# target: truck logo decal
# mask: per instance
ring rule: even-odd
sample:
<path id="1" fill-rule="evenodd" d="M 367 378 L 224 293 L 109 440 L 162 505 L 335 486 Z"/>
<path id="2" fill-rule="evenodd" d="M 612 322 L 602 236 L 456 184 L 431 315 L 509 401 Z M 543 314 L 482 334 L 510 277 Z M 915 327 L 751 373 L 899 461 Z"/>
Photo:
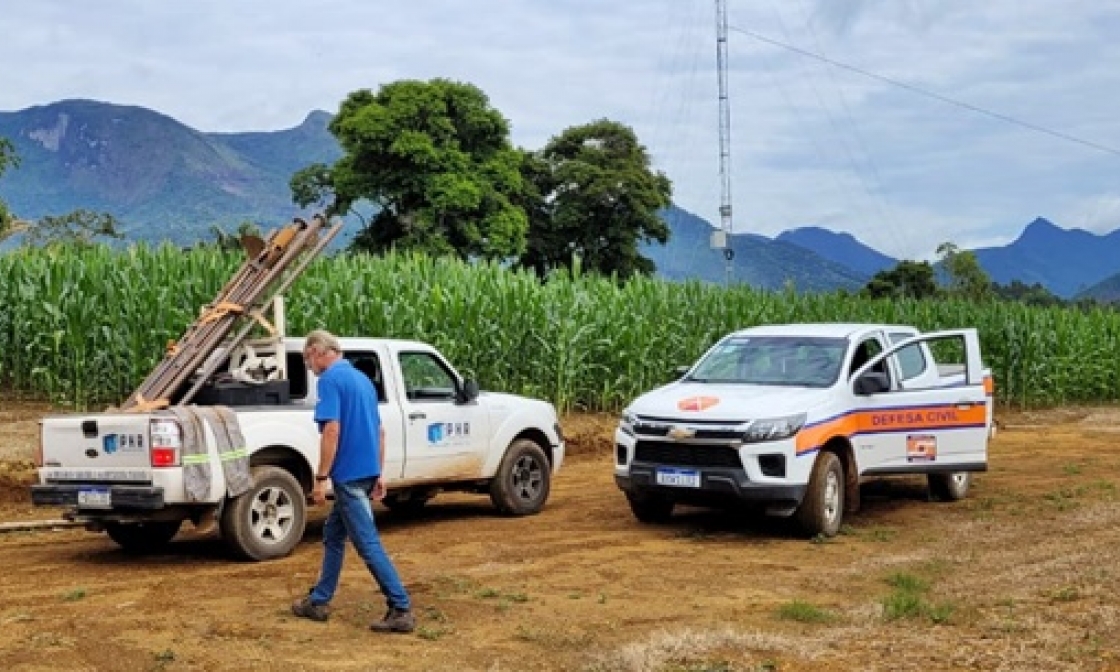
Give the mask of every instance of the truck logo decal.
<path id="1" fill-rule="evenodd" d="M 143 434 L 118 434 L 113 433 L 103 435 L 102 440 L 102 448 L 105 454 L 111 455 L 119 451 L 124 452 L 141 452 L 144 448 L 144 438 Z"/>
<path id="2" fill-rule="evenodd" d="M 695 430 L 679 426 L 673 426 L 668 430 L 667 435 L 668 437 L 678 441 L 686 439 L 693 438 L 696 434 Z"/>
<path id="3" fill-rule="evenodd" d="M 469 422 L 439 422 L 435 423 L 430 423 L 427 428 L 427 437 L 429 445 L 455 445 L 467 443 L 470 436 L 471 430 Z"/>
<path id="4" fill-rule="evenodd" d="M 907 438 L 907 462 L 928 462 L 935 461 L 937 457 L 937 439 L 935 435 L 909 435 Z"/>
<path id="5" fill-rule="evenodd" d="M 691 397 L 679 400 L 677 404 L 678 409 L 682 411 L 697 412 L 703 411 L 713 407 L 720 403 L 720 398 L 708 396 L 699 396 L 695 397 Z"/>

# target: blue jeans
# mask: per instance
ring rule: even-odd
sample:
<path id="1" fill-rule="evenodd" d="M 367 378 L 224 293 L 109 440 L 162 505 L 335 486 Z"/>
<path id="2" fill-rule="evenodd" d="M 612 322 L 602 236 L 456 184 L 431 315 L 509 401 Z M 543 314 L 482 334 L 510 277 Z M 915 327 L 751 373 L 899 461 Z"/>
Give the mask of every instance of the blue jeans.
<path id="1" fill-rule="evenodd" d="M 400 580 L 395 568 L 382 545 L 375 523 L 370 500 L 370 496 L 376 477 L 334 484 L 335 501 L 325 523 L 323 534 L 325 550 L 319 578 L 310 595 L 311 602 L 318 605 L 330 603 L 337 588 L 343 563 L 346 539 L 350 539 L 383 593 L 389 609 L 410 610 L 410 599 Z"/>

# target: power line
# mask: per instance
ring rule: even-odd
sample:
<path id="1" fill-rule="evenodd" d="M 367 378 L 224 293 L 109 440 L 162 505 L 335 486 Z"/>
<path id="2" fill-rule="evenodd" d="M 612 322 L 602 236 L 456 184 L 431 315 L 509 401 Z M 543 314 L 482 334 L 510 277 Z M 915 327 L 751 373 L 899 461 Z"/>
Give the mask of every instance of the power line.
<path id="1" fill-rule="evenodd" d="M 730 30 L 741 33 L 760 41 L 828 64 L 843 69 L 910 91 L 929 98 L 1037 132 L 1114 155 L 1120 156 L 1120 150 L 1098 143 L 1048 128 L 945 96 L 892 78 L 862 69 L 760 34 L 753 31 L 735 26 L 729 26 Z"/>

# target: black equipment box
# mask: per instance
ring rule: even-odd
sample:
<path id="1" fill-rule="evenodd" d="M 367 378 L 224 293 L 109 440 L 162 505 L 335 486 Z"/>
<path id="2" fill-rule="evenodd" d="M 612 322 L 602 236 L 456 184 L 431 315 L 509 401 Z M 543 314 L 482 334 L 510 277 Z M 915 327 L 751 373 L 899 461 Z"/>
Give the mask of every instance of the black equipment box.
<path id="1" fill-rule="evenodd" d="M 239 381 L 221 381 L 202 385 L 191 402 L 200 405 L 248 406 L 257 405 L 287 405 L 290 400 L 290 385 L 287 379 L 255 383 L 250 383 Z"/>

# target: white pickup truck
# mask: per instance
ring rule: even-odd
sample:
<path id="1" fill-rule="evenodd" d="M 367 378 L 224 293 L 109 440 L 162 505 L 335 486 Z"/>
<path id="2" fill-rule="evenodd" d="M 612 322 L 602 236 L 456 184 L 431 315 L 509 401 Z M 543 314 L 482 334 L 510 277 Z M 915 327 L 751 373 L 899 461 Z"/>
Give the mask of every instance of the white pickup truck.
<path id="1" fill-rule="evenodd" d="M 977 331 L 964 329 L 922 334 L 910 326 L 858 324 L 794 324 L 763 326 L 736 331 L 720 340 L 676 381 L 640 396 L 624 410 L 616 434 L 615 478 L 637 519 L 644 522 L 667 521 L 677 503 L 706 506 L 754 505 L 771 515 L 794 516 L 808 535 L 836 535 L 845 512 L 859 509 L 860 482 L 867 476 L 926 474 L 933 496 L 952 501 L 966 496 L 972 473 L 987 470 L 987 449 L 992 426 L 993 386 L 990 372 L 983 367 Z"/>
<path id="2" fill-rule="evenodd" d="M 302 362 L 302 339 L 283 339 L 287 373 L 284 398 L 271 405 L 233 407 L 248 450 L 253 484 L 248 492 L 229 498 L 212 430 L 204 431 L 211 468 L 209 495 L 201 502 L 188 497 L 183 456 L 183 429 L 176 420 L 158 412 L 49 415 L 41 423 L 39 484 L 31 486 L 35 505 L 70 508 L 65 517 L 107 534 L 127 551 L 153 551 L 170 542 L 186 519 L 201 524 L 216 519 L 223 538 L 238 556 L 254 561 L 286 556 L 303 537 L 306 517 L 306 494 L 310 492 L 319 457 L 319 434 L 312 415 L 316 399 L 315 377 Z M 391 510 L 415 511 L 441 490 L 487 493 L 499 511 L 511 515 L 533 515 L 543 507 L 549 495 L 552 475 L 560 469 L 566 449 L 554 406 L 544 401 L 505 394 L 479 392 L 476 382 L 464 378 L 430 345 L 412 341 L 343 337 L 344 357 L 371 378 L 377 390 L 386 440 L 384 476 L 388 492 L 384 502 Z"/>

